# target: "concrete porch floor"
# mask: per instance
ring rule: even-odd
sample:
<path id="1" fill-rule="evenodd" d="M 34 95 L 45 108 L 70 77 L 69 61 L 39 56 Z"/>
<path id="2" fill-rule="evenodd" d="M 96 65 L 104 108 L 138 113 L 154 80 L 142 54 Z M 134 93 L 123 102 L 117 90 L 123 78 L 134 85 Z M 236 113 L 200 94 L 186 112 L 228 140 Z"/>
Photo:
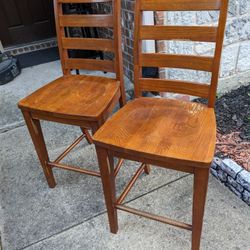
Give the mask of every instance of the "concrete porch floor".
<path id="1" fill-rule="evenodd" d="M 77 249 L 146 249 L 159 249 L 180 250 L 190 249 L 190 232 L 189 232 L 123 212 L 118 212 L 119 224 L 119 230 L 116 235 L 110 234 L 103 198 L 100 179 L 63 170 L 55 170 L 57 185 L 54 189 L 49 189 L 44 177 L 27 130 L 22 121 L 22 117 L 16 105 L 17 101 L 39 87 L 61 75 L 59 61 L 23 69 L 23 73 L 12 82 L 0 87 L 0 132 L 0 159 L 0 230 L 3 250 L 25 249 L 30 250 L 42 249 L 46 250 Z M 250 249 L 250 208 L 211 176 L 210 178 L 202 238 L 201 249 L 219 250 L 224 249 Z M 125 201 L 131 206 L 191 223 L 192 195 L 192 176 L 184 173 L 154 167 L 149 176 L 142 175 Z M 80 128 L 58 124 L 43 122 L 45 136 L 51 158 L 57 155 L 80 134 Z M 83 142 L 66 158 L 65 162 L 97 170 L 97 163 L 94 147 Z M 121 191 L 135 170 L 136 163 L 127 161 L 117 177 L 117 194 Z"/>

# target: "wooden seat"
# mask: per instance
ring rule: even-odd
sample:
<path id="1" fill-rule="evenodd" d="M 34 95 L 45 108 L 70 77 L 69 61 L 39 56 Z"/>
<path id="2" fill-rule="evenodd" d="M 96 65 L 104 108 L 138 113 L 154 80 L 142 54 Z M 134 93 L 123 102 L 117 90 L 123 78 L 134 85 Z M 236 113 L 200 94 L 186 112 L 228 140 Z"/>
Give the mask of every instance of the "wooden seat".
<path id="1" fill-rule="evenodd" d="M 111 105 L 118 102 L 120 95 L 120 84 L 118 80 L 104 77 L 77 75 L 70 76 L 64 76 L 46 85 L 33 93 L 19 102 L 19 107 L 23 110 L 31 110 L 37 114 L 62 118 L 84 120 L 97 121 L 108 115 L 109 108 L 115 108 Z M 117 101 L 113 103 L 113 99 Z"/>
<path id="2" fill-rule="evenodd" d="M 64 157 L 85 137 L 89 143 L 93 143 L 89 130 L 94 134 L 101 125 L 103 124 L 117 104 L 124 105 L 126 101 L 124 89 L 121 44 L 120 2 L 116 0 L 54 0 L 54 7 L 58 44 L 63 74 L 63 76 L 46 85 L 20 101 L 18 105 L 22 112 L 48 183 L 49 187 L 53 188 L 56 184 L 52 170 L 54 167 L 100 177 L 100 173 L 98 172 L 61 163 Z M 81 135 L 63 152 L 55 160 L 50 160 L 48 155 L 40 123 L 40 120 L 63 123 L 64 124 L 75 125 L 80 127 Z M 75 4 L 108 3 L 112 5 L 111 14 L 70 14 L 64 13 L 64 4 Z M 113 39 L 94 37 L 93 38 L 69 37 L 69 28 L 74 27 L 91 27 L 95 28 L 102 27 L 113 29 Z M 107 52 L 113 54 L 113 59 L 100 59 L 72 58 L 69 50 L 94 50 Z M 73 75 L 72 70 L 79 72 L 80 69 L 109 72 L 115 73 L 113 78 L 85 75 Z M 122 159 L 117 164 L 117 170 L 119 170 L 122 164 Z"/>
<path id="3" fill-rule="evenodd" d="M 214 110 L 198 103 L 185 102 L 169 99 L 147 98 L 141 97 L 129 103 L 104 124 L 95 134 L 94 139 L 96 145 L 106 147 L 111 147 L 118 152 L 130 154 L 143 158 L 153 158 L 160 161 L 173 162 L 179 165 L 198 166 L 208 167 L 213 159 L 216 136 L 216 126 Z"/>
<path id="4" fill-rule="evenodd" d="M 134 57 L 134 79 L 136 100 L 128 104 L 120 110 L 99 129 L 93 138 L 96 147 L 111 232 L 115 234 L 118 230 L 117 209 L 121 210 L 168 224 L 192 231 L 192 250 L 199 250 L 208 182 L 210 165 L 212 161 L 215 147 L 216 131 L 216 125 L 214 109 L 220 62 L 227 12 L 228 0 L 137 0 L 135 6 Z M 190 173 L 194 175 L 193 194 L 192 225 L 127 206 L 123 202 L 141 172 L 146 163 L 161 167 Z M 142 11 L 206 11 L 210 10 L 219 11 L 219 19 L 218 26 L 196 26 L 142 25 Z M 146 53 L 142 51 L 142 40 L 180 40 L 208 42 L 215 42 L 214 56 L 181 55 L 162 53 Z M 211 83 L 192 82 L 184 80 L 142 78 L 142 67 L 160 67 L 188 69 L 211 72 Z M 122 193 L 117 198 L 115 187 L 115 180 L 114 157 L 120 157 L 143 163 Z M 147 91 L 164 92 L 173 92 L 207 98 L 208 105 L 175 100 L 142 97 L 142 93 Z"/>

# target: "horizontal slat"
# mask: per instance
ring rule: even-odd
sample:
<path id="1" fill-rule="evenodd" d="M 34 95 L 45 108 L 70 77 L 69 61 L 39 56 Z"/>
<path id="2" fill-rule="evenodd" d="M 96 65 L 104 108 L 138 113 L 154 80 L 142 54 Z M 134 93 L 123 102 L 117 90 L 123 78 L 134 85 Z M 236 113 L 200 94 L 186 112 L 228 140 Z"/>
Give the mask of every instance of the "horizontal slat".
<path id="1" fill-rule="evenodd" d="M 170 92 L 184 94 L 196 96 L 204 98 L 208 98 L 210 86 L 207 84 L 190 82 L 186 81 L 173 80 L 153 79 L 144 78 L 140 78 L 139 81 L 139 86 L 141 91 L 147 91 L 166 92 Z"/>
<path id="2" fill-rule="evenodd" d="M 190 1 L 184 0 L 141 0 L 141 10 L 145 10 L 166 11 L 185 11 L 206 10 L 219 10 L 221 5 L 221 0 L 188 0 Z"/>
<path id="3" fill-rule="evenodd" d="M 139 64 L 140 66 L 151 67 L 159 67 L 178 68 L 191 69 L 205 71 L 212 71 L 213 57 L 198 56 L 182 55 L 157 54 L 155 53 L 143 53 L 139 55 Z"/>
<path id="4" fill-rule="evenodd" d="M 58 3 L 97 3 L 108 2 L 112 2 L 112 0 L 58 0 Z"/>
<path id="5" fill-rule="evenodd" d="M 62 44 L 63 48 L 68 49 L 74 49 L 93 50 L 97 50 L 113 52 L 114 50 L 114 45 L 113 40 L 109 39 L 87 38 L 62 38 Z"/>
<path id="6" fill-rule="evenodd" d="M 194 41 L 215 42 L 216 40 L 217 28 L 215 27 L 201 26 L 157 26 L 145 25 L 140 28 L 140 39 L 170 40 L 189 40 Z"/>
<path id="7" fill-rule="evenodd" d="M 157 215 L 143 211 L 133 208 L 123 205 L 116 204 L 115 207 L 120 210 L 124 211 L 137 215 L 150 219 L 167 224 L 178 227 L 184 229 L 192 231 L 192 225 L 181 222 L 165 217 Z"/>
<path id="8" fill-rule="evenodd" d="M 113 16 L 111 15 L 59 15 L 59 22 L 60 26 L 65 27 L 113 27 Z"/>
<path id="9" fill-rule="evenodd" d="M 98 70 L 108 72 L 114 72 L 114 65 L 113 61 L 107 60 L 88 59 L 82 59 L 72 58 L 65 61 L 65 67 L 68 69 L 79 69 L 94 70 Z"/>

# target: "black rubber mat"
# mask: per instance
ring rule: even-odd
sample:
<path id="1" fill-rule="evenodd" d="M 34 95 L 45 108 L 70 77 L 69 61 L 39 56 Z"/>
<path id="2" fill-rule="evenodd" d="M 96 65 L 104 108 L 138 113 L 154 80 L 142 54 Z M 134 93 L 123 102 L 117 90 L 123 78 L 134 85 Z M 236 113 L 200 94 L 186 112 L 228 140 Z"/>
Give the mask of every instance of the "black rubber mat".
<path id="1" fill-rule="evenodd" d="M 19 62 L 20 62 L 21 68 L 24 68 L 33 66 L 49 62 L 59 60 L 59 54 L 57 46 L 52 48 L 44 49 L 45 50 L 40 50 L 23 54 L 17 55 L 16 58 L 18 58 Z"/>

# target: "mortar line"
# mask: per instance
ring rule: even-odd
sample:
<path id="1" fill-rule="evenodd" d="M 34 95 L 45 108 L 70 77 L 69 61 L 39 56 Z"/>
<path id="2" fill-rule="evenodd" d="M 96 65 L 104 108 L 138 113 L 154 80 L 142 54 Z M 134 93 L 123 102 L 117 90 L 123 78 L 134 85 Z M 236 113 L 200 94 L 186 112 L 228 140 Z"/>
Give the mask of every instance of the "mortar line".
<path id="1" fill-rule="evenodd" d="M 65 232 L 71 229 L 87 222 L 104 214 L 108 211 L 106 210 L 104 211 L 99 213 L 95 215 L 90 217 L 83 221 L 66 228 L 61 231 L 48 236 L 39 240 L 28 245 L 18 249 L 19 250 L 24 250 L 41 242 L 49 239 L 60 234 Z M 127 204 L 138 199 L 156 191 L 171 184 L 189 176 L 192 174 L 187 174 L 185 175 L 180 177 L 176 179 L 166 183 L 151 190 L 143 194 L 131 199 L 126 202 L 123 203 L 126 204 Z"/>

